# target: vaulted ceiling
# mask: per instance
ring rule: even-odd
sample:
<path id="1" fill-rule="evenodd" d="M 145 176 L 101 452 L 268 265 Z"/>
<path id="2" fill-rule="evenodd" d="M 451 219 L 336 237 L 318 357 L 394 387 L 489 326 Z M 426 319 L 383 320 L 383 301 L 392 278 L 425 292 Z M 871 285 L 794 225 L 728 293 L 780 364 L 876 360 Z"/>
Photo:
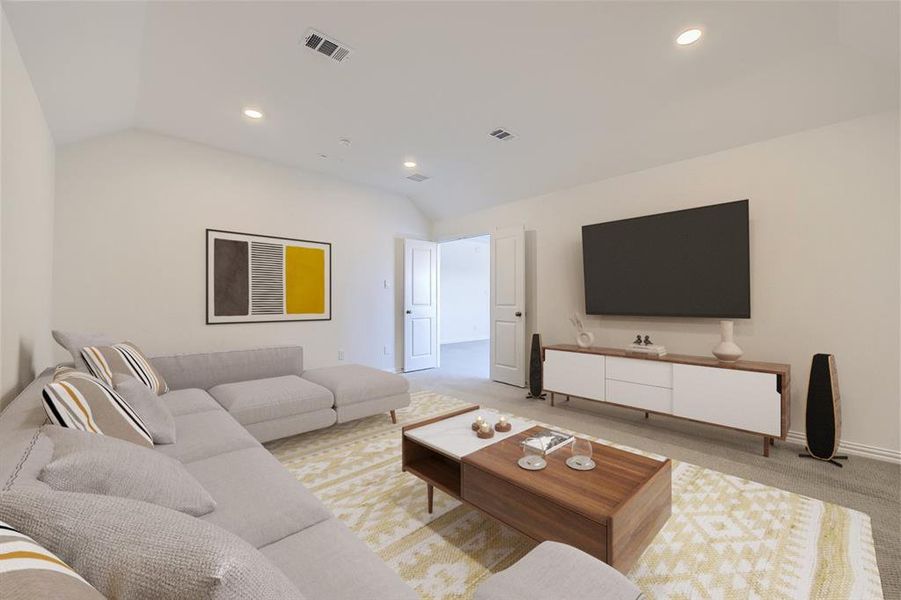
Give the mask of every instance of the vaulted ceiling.
<path id="1" fill-rule="evenodd" d="M 60 145 L 132 126 L 337 176 L 409 196 L 431 218 L 440 218 L 899 106 L 898 3 L 889 2 L 370 2 L 4 2 L 4 7 L 56 140 Z M 311 26 L 352 47 L 353 54 L 341 64 L 302 46 L 304 35 Z M 705 34 L 695 45 L 680 47 L 673 42 L 678 32 L 697 25 Z M 407 180 L 406 159 L 432 179 L 419 183 Z M 252 123 L 240 111 L 250 105 L 263 109 L 266 118 Z M 497 141 L 487 133 L 500 126 L 517 134 L 513 140 Z"/>

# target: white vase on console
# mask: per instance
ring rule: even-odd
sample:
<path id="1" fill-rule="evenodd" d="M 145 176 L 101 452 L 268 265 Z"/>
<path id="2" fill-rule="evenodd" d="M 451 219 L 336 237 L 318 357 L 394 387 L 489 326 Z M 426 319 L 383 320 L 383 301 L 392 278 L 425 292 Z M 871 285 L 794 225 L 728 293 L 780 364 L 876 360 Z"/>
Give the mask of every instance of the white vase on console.
<path id="1" fill-rule="evenodd" d="M 582 330 L 577 333 L 576 340 L 579 347 L 584 348 L 588 348 L 592 346 L 594 341 L 594 336 L 592 332 Z"/>
<path id="2" fill-rule="evenodd" d="M 734 322 L 730 321 L 720 321 L 721 337 L 721 341 L 712 351 L 713 355 L 722 362 L 737 362 L 744 353 L 741 349 L 734 341 Z"/>

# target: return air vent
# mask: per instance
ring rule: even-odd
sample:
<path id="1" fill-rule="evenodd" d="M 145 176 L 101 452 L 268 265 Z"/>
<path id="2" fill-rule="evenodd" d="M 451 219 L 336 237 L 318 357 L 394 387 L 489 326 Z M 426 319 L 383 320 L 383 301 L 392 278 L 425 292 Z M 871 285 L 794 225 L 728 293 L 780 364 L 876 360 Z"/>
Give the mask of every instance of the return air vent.
<path id="1" fill-rule="evenodd" d="M 511 132 L 502 128 L 497 128 L 489 133 L 489 135 L 499 140 L 504 141 L 512 139 L 517 136 Z"/>
<path id="2" fill-rule="evenodd" d="M 414 173 L 407 176 L 406 179 L 416 182 L 422 182 L 431 178 L 420 173 Z"/>
<path id="3" fill-rule="evenodd" d="M 347 46 L 331 37 L 324 34 L 313 29 L 309 29 L 304 40 L 304 45 L 309 48 L 318 52 L 338 62 L 341 62 L 348 58 L 351 53 L 351 49 Z"/>

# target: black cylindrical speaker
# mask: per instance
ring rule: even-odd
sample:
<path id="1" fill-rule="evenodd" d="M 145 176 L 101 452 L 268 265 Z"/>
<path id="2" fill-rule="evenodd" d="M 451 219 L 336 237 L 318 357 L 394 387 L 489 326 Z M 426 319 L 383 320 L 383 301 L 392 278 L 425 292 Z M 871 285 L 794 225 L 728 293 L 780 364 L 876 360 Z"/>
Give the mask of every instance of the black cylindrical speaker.
<path id="1" fill-rule="evenodd" d="M 817 354 L 813 357 L 810 373 L 805 420 L 806 427 L 807 449 L 810 456 L 820 460 L 834 462 L 834 458 L 845 458 L 836 456 L 840 442 L 841 424 L 840 396 L 835 357 L 828 354 Z"/>
<path id="2" fill-rule="evenodd" d="M 527 398 L 535 398 L 539 399 L 544 398 L 543 389 L 543 366 L 541 352 L 541 343 L 539 334 L 535 333 L 532 337 L 530 356 L 529 381 L 529 388 L 530 392 Z"/>

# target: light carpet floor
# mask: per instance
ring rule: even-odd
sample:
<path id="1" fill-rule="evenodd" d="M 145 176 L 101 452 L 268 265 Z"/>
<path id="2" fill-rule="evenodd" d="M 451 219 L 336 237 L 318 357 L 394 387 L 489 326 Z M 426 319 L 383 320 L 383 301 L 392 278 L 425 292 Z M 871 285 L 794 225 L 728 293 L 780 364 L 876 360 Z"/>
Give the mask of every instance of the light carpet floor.
<path id="1" fill-rule="evenodd" d="M 863 513 L 687 463 L 673 461 L 673 515 L 628 575 L 651 598 L 879 599 L 882 595 L 869 518 Z M 515 563 L 535 545 L 531 540 L 436 490 L 434 514 L 427 514 L 424 482 L 400 471 L 400 425 L 450 410 L 464 403 L 449 396 L 428 392 L 417 392 L 410 407 L 398 412 L 400 424 L 393 425 L 382 415 L 266 444 L 276 457 L 424 598 L 470 598 L 482 579 Z"/>

